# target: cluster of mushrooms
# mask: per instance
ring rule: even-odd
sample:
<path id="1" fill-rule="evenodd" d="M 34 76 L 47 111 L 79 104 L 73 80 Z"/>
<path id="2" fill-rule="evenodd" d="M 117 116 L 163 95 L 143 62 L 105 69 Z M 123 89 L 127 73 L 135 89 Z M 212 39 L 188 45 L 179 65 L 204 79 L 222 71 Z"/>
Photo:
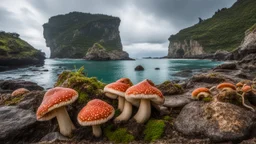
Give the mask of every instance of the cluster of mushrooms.
<path id="1" fill-rule="evenodd" d="M 223 82 L 225 83 L 220 83 L 219 85 L 211 87 L 210 89 L 203 87 L 202 87 L 195 89 L 192 93 L 192 99 L 198 100 L 202 100 L 206 98 L 209 98 L 214 100 L 215 101 L 229 102 L 231 100 L 237 100 L 237 96 L 241 98 L 241 102 L 243 106 L 255 112 L 255 107 L 249 103 L 247 102 L 249 104 L 246 104 L 246 94 L 252 94 L 252 93 L 256 94 L 256 89 L 254 88 L 256 84 L 256 80 L 255 78 L 251 84 L 246 84 L 242 82 L 239 82 L 235 85 L 231 83 Z"/>
<path id="2" fill-rule="evenodd" d="M 147 79 L 135 85 L 127 78 L 122 78 L 114 82 L 109 84 L 105 86 L 104 91 L 106 96 L 112 99 L 118 99 L 118 109 L 123 112 L 119 116 L 114 119 L 115 122 L 126 121 L 130 119 L 132 115 L 132 105 L 139 107 L 138 111 L 133 118 L 139 123 L 143 123 L 147 121 L 150 117 L 151 113 L 151 104 L 155 106 L 163 104 L 165 99 L 163 95 L 160 90 L 156 88 L 153 82 Z M 43 100 L 36 113 L 37 120 L 42 121 L 46 121 L 56 117 L 59 125 L 60 133 L 65 136 L 71 136 L 73 131 L 75 127 L 71 120 L 65 107 L 65 106 L 70 104 L 77 100 L 79 94 L 74 90 L 70 88 L 56 87 L 47 91 L 44 96 Z M 114 116 L 115 110 L 112 106 L 105 102 L 99 99 L 93 99 L 86 104 L 78 114 L 77 119 L 78 123 L 83 126 L 92 126 L 93 135 L 96 137 L 100 137 L 102 133 L 100 125 L 108 121 Z"/>

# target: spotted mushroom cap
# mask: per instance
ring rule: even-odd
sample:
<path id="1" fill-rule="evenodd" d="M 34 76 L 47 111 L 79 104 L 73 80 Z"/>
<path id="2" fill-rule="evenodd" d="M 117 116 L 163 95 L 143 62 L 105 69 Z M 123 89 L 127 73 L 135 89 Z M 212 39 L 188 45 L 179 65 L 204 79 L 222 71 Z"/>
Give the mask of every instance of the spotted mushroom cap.
<path id="1" fill-rule="evenodd" d="M 243 85 L 242 91 L 244 92 L 248 92 L 252 90 L 251 86 L 245 85 L 244 87 Z"/>
<path id="2" fill-rule="evenodd" d="M 41 121 L 53 119 L 51 118 L 56 117 L 50 113 L 53 110 L 60 107 L 71 104 L 72 103 L 78 98 L 78 93 L 74 90 L 70 88 L 56 87 L 47 91 L 44 96 L 43 100 L 41 104 L 37 110 L 36 117 L 37 115 L 37 120 L 41 120 Z"/>
<path id="3" fill-rule="evenodd" d="M 236 90 L 236 86 L 230 83 L 222 83 L 218 85 L 217 88 L 218 89 L 220 89 L 227 88 L 227 87 L 232 89 L 235 90 Z"/>
<path id="4" fill-rule="evenodd" d="M 135 105 L 139 101 L 137 100 L 144 99 L 149 99 L 154 103 L 159 105 L 164 103 L 165 99 L 161 91 L 155 87 L 153 82 L 147 79 L 131 87 L 126 91 L 125 96 L 126 100 L 130 102 Z"/>
<path id="5" fill-rule="evenodd" d="M 18 88 L 20 89 L 16 89 L 16 90 L 12 92 L 11 96 L 13 97 L 22 95 L 29 92 L 30 91 L 24 88 Z"/>
<path id="6" fill-rule="evenodd" d="M 131 81 L 127 78 L 122 78 L 120 79 L 115 82 L 109 84 L 104 87 L 104 92 L 106 92 L 114 94 L 120 96 L 125 97 L 125 93 L 127 89 L 131 86 L 132 86 L 132 85 Z"/>
<path id="7" fill-rule="evenodd" d="M 131 86 L 133 85 L 133 84 L 129 78 L 121 78 L 115 82 L 119 82 L 127 84 Z"/>
<path id="8" fill-rule="evenodd" d="M 200 87 L 202 88 L 199 88 L 195 89 L 192 93 L 192 98 L 197 99 L 198 98 L 198 94 L 202 92 L 205 92 L 210 94 L 210 92 L 208 88 Z"/>
<path id="9" fill-rule="evenodd" d="M 111 119 L 114 115 L 115 111 L 113 107 L 107 103 L 103 101 L 98 99 L 94 99 L 94 100 L 89 101 L 85 107 L 78 113 L 78 115 L 77 119 L 80 125 L 85 126 L 96 125 L 104 123 Z"/>

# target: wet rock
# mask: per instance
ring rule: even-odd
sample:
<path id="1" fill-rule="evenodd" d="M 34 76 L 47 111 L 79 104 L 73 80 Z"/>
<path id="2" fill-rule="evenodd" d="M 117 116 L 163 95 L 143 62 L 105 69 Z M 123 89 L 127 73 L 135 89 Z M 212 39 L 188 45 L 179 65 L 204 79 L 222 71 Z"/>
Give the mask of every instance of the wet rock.
<path id="1" fill-rule="evenodd" d="M 165 99 L 164 106 L 170 108 L 178 107 L 182 107 L 191 102 L 192 100 L 186 97 L 180 96 L 165 96 Z"/>
<path id="2" fill-rule="evenodd" d="M 63 142 L 72 141 L 66 137 L 65 137 L 58 132 L 52 132 L 48 134 L 42 138 L 39 142 L 40 143 L 48 143 L 61 142 L 59 141 Z"/>
<path id="3" fill-rule="evenodd" d="M 44 96 L 45 92 L 46 91 L 32 91 L 24 95 L 24 98 L 18 103 L 17 104 L 18 107 L 24 109 L 29 109 L 34 111 L 38 110 L 37 109 L 40 105 Z"/>
<path id="4" fill-rule="evenodd" d="M 156 86 L 163 94 L 164 95 L 171 95 L 183 93 L 184 91 L 182 87 L 183 86 L 181 86 L 178 84 L 174 83 L 170 81 L 165 81 L 165 82 L 161 84 Z"/>
<path id="5" fill-rule="evenodd" d="M 225 60 L 226 58 L 229 53 L 228 51 L 222 50 L 217 50 L 213 56 L 213 59 L 218 60 Z"/>
<path id="6" fill-rule="evenodd" d="M 135 71 L 143 71 L 144 69 L 144 67 L 140 65 L 139 65 L 135 67 Z"/>
<path id="7" fill-rule="evenodd" d="M 40 86 L 33 82 L 21 80 L 5 80 L 7 81 L 0 80 L 0 88 L 3 90 L 15 90 L 19 88 L 25 88 L 31 91 L 34 90 L 43 90 L 43 87 Z"/>
<path id="8" fill-rule="evenodd" d="M 248 111 L 245 109 L 229 103 L 215 102 L 206 103 L 202 102 L 192 102 L 184 107 L 179 115 L 175 121 L 174 125 L 178 131 L 186 135 L 193 136 L 199 136 L 203 135 L 209 138 L 213 141 L 217 142 L 228 141 L 233 141 L 240 140 L 250 135 L 250 133 L 253 128 L 253 123 L 256 119 L 255 113 Z"/>
<path id="9" fill-rule="evenodd" d="M 226 63 L 221 65 L 220 65 L 215 68 L 214 67 L 214 71 L 216 69 L 224 69 L 233 70 L 237 69 L 237 64 L 235 63 Z"/>
<path id="10" fill-rule="evenodd" d="M 190 70 L 185 70 L 178 72 L 174 74 L 173 75 L 173 76 L 186 77 L 190 77 L 192 75 L 192 71 Z"/>
<path id="11" fill-rule="evenodd" d="M 30 110 L 26 110 L 20 109 L 14 106 L 2 106 L 4 107 L 0 107 L 0 128 L 1 126 L 0 135 L 0 141 L 4 143 L 15 143 L 25 141 L 31 141 L 28 139 L 38 139 L 39 133 L 34 133 L 38 127 L 36 126 L 37 124 L 36 117 L 34 112 Z M 40 130 L 44 131 L 43 129 Z"/>

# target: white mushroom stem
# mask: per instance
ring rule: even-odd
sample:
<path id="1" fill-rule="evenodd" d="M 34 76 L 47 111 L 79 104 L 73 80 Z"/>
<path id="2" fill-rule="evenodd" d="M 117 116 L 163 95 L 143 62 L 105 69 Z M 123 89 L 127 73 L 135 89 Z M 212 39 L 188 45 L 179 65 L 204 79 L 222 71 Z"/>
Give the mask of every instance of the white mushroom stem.
<path id="1" fill-rule="evenodd" d="M 116 99 L 117 97 L 117 95 L 107 92 L 106 91 L 105 95 L 112 99 Z"/>
<path id="2" fill-rule="evenodd" d="M 65 136 L 70 136 L 68 137 L 72 136 L 72 130 L 76 129 L 75 128 L 75 127 L 72 122 L 65 107 L 62 107 L 55 109 L 55 114 L 59 125 L 60 131 L 61 134 Z"/>
<path id="3" fill-rule="evenodd" d="M 100 125 L 92 125 L 93 136 L 94 135 L 96 137 L 100 137 L 102 133 L 102 131 Z"/>
<path id="4" fill-rule="evenodd" d="M 132 104 L 126 100 L 125 101 L 124 108 L 121 114 L 117 117 L 116 117 L 114 121 L 118 122 L 119 121 L 125 121 L 129 120 L 132 114 Z"/>
<path id="5" fill-rule="evenodd" d="M 121 111 L 123 111 L 124 108 L 125 98 L 121 96 L 119 96 L 118 99 L 118 109 Z"/>
<path id="6" fill-rule="evenodd" d="M 146 99 L 141 99 L 141 100 L 138 112 L 136 114 L 134 117 L 134 119 L 135 119 L 137 123 L 143 123 L 147 121 L 151 115 L 151 105 L 150 100 Z"/>
<path id="7" fill-rule="evenodd" d="M 243 106 L 247 108 L 253 110 L 251 111 L 255 112 L 254 108 L 246 104 L 245 103 L 245 97 L 244 99 L 245 93 L 241 94 L 243 95 L 237 94 L 240 95 L 242 98 L 242 102 Z"/>

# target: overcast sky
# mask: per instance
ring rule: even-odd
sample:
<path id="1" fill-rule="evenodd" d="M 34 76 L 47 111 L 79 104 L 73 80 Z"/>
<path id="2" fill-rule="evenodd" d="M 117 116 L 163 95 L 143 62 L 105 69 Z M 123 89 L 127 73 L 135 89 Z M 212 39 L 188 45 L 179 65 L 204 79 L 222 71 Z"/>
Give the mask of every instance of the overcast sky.
<path id="1" fill-rule="evenodd" d="M 198 17 L 205 19 L 211 17 L 217 9 L 220 9 L 224 7 L 229 7 L 237 0 L 1 0 L 0 5 L 0 29 L 9 32 L 16 32 L 20 34 L 22 38 L 38 49 L 40 49 L 49 56 L 50 51 L 48 47 L 47 48 L 43 36 L 43 29 L 42 25 L 47 22 L 50 17 L 55 15 L 68 13 L 74 11 L 106 14 L 120 17 L 121 21 L 121 24 L 119 28 L 124 50 L 128 52 L 132 58 L 137 58 L 147 56 L 163 56 L 167 55 L 168 47 L 168 39 L 171 34 L 175 34 L 180 30 L 198 22 Z"/>

